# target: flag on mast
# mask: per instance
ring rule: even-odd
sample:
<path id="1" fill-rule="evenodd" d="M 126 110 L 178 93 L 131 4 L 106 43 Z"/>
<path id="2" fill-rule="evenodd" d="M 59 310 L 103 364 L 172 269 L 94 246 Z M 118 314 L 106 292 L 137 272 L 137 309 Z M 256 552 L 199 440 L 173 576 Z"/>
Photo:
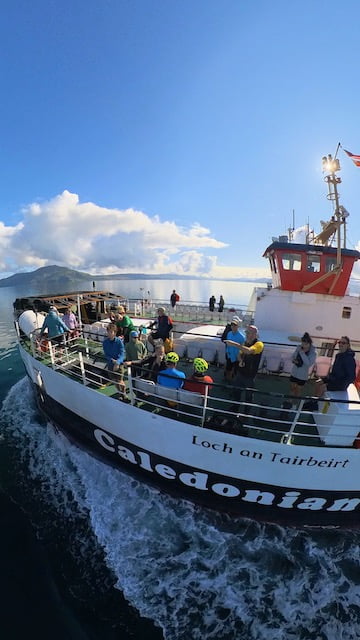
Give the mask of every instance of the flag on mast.
<path id="1" fill-rule="evenodd" d="M 348 151 L 347 150 L 343 149 L 344 151 L 351 159 L 357 167 L 360 167 L 360 155 L 355 155 Z"/>

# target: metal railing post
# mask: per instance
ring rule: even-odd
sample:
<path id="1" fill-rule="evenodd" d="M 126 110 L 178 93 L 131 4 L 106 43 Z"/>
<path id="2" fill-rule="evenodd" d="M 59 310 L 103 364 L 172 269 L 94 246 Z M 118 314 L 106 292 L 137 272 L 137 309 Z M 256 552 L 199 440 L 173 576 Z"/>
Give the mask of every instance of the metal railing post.
<path id="1" fill-rule="evenodd" d="M 299 405 L 297 409 L 290 429 L 287 434 L 283 436 L 283 443 L 289 445 L 291 444 L 291 438 L 294 432 L 295 427 L 298 421 L 300 415 L 302 411 L 304 403 L 304 399 L 301 399 Z"/>
<path id="2" fill-rule="evenodd" d="M 83 356 L 81 352 L 79 350 L 78 354 L 80 367 L 83 384 L 86 386 L 86 374 L 84 365 Z"/>

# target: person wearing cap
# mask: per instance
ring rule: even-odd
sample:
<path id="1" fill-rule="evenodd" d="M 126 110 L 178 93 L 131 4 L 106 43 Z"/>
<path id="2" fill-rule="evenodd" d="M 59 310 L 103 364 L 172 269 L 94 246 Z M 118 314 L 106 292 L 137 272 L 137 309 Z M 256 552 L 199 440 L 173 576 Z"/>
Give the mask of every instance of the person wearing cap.
<path id="1" fill-rule="evenodd" d="M 158 311 L 158 316 L 156 320 L 149 325 L 149 328 L 153 329 L 148 339 L 150 343 L 154 346 L 154 340 L 160 339 L 164 342 L 169 339 L 170 333 L 173 327 L 173 324 L 170 316 L 166 315 L 166 311 L 164 307 L 160 306 L 157 311 Z"/>
<path id="2" fill-rule="evenodd" d="M 115 322 L 117 329 L 117 337 L 122 336 L 125 344 L 129 342 L 129 340 L 131 331 L 135 331 L 135 327 L 130 317 L 126 315 L 124 307 L 119 306 L 117 312 L 115 315 Z"/>
<path id="3" fill-rule="evenodd" d="M 42 338 L 47 329 L 47 338 L 53 342 L 58 344 L 63 343 L 63 334 L 68 332 L 70 330 L 60 317 L 55 306 L 50 306 L 49 311 L 45 319 L 40 331 L 40 338 Z"/>
<path id="4" fill-rule="evenodd" d="M 176 368 L 179 360 L 178 354 L 174 352 L 170 352 L 165 355 L 166 369 L 158 373 L 157 383 L 165 387 L 170 388 L 178 389 L 182 387 L 186 376 L 184 372 L 180 371 Z"/>
<path id="5" fill-rule="evenodd" d="M 224 376 L 227 381 L 231 381 L 236 375 L 239 365 L 238 356 L 239 352 L 238 350 L 240 345 L 244 344 L 245 340 L 245 336 L 239 329 L 241 322 L 240 318 L 238 316 L 234 316 L 231 321 L 229 330 L 224 338 L 224 333 L 221 339 L 226 344 L 225 354 L 226 360 Z"/>
<path id="6" fill-rule="evenodd" d="M 209 392 L 209 387 L 213 384 L 213 380 L 210 376 L 206 375 L 208 368 L 208 364 L 205 359 L 199 357 L 194 359 L 193 364 L 193 372 L 192 376 L 185 381 L 183 388 L 185 390 L 205 395 L 206 391 Z"/>
<path id="7" fill-rule="evenodd" d="M 139 335 L 137 330 L 131 330 L 129 336 L 129 342 L 125 346 L 126 360 L 125 365 L 131 364 L 131 361 L 142 359 L 146 356 L 146 348 L 143 342 L 139 339 Z"/>
<path id="8" fill-rule="evenodd" d="M 236 390 L 235 395 L 236 399 L 240 399 L 241 393 L 241 389 L 252 388 L 254 384 L 255 377 L 258 371 L 262 353 L 264 349 L 264 345 L 262 341 L 259 340 L 257 327 L 254 325 L 249 325 L 246 329 L 246 338 L 244 344 L 235 344 L 231 345 L 238 351 L 239 366 L 237 372 L 237 377 L 235 383 Z M 246 402 L 251 402 L 253 395 L 251 391 L 246 391 L 245 398 Z"/>

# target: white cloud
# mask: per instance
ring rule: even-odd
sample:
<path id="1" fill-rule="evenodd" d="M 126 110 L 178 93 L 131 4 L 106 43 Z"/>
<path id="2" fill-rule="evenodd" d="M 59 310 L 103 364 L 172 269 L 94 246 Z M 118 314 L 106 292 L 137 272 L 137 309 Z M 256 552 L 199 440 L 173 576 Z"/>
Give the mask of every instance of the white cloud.
<path id="1" fill-rule="evenodd" d="M 210 230 L 195 222 L 188 228 L 167 220 L 163 221 L 156 215 L 152 217 L 142 212 L 131 209 L 121 210 L 102 207 L 90 202 L 81 203 L 78 195 L 66 191 L 46 202 L 35 202 L 22 209 L 23 220 L 14 227 L 6 226 L 0 221 L 0 269 L 3 278 L 17 271 L 26 271 L 53 264 L 70 267 L 93 274 L 111 274 L 124 272 L 167 273 L 176 273 L 182 275 L 200 275 L 217 278 L 269 277 L 269 268 L 257 268 L 226 267 L 218 264 L 218 257 L 209 253 L 225 248 L 226 244 L 212 237 Z"/>
<path id="2" fill-rule="evenodd" d="M 80 203 L 78 195 L 65 191 L 47 202 L 33 203 L 22 209 L 23 221 L 13 228 L 0 223 L 0 268 L 4 271 L 11 272 L 55 264 L 93 273 L 139 272 L 156 273 L 174 272 L 190 275 L 211 275 L 217 260 L 215 256 L 204 255 L 204 251 L 223 249 L 226 244 L 212 237 L 210 230 L 195 223 L 188 228 L 182 227 L 171 221 L 163 221 L 157 216 L 152 217 L 142 212 L 131 209 L 121 210 L 102 207 L 90 202 Z"/>

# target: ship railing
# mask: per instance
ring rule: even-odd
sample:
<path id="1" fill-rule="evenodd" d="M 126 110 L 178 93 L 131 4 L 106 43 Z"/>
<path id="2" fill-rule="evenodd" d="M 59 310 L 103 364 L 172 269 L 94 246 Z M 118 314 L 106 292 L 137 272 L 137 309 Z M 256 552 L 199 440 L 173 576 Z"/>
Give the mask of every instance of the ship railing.
<path id="1" fill-rule="evenodd" d="M 154 382 L 137 377 L 132 377 L 130 367 L 128 373 L 128 377 L 130 397 L 131 404 L 135 405 L 139 402 L 151 403 L 155 407 L 161 409 L 167 409 L 176 416 L 188 417 L 193 419 L 197 417 L 200 426 L 204 426 L 207 410 L 208 390 L 206 389 L 204 394 L 189 391 L 182 389 L 176 389 L 165 387 Z"/>
<path id="2" fill-rule="evenodd" d="M 130 368 L 122 372 L 131 404 L 148 411 L 154 411 L 188 423 L 230 433 L 292 445 L 333 446 L 353 447 L 359 441 L 360 421 L 360 403 L 356 388 L 346 399 L 336 398 L 321 399 L 312 397 L 299 398 L 258 389 L 241 389 L 241 396 L 234 401 L 230 399 L 228 385 L 213 383 L 210 393 L 203 395 L 183 390 L 167 389 L 142 378 L 144 371 L 136 371 L 140 375 L 134 376 Z M 105 370 L 105 362 L 100 345 L 87 339 L 67 338 L 60 344 L 50 342 L 42 345 L 39 339 L 39 332 L 34 332 L 31 336 L 29 348 L 36 359 L 66 375 L 76 378 L 83 384 L 104 393 L 104 385 L 109 396 L 119 397 L 114 382 L 114 376 Z"/>
<path id="3" fill-rule="evenodd" d="M 152 319 L 156 317 L 159 306 L 164 306 L 167 312 L 175 321 L 192 322 L 212 322 L 216 321 L 221 323 L 226 324 L 232 316 L 237 315 L 241 318 L 250 316 L 247 306 L 243 305 L 234 305 L 230 304 L 225 306 L 223 312 L 219 312 L 216 305 L 214 312 L 209 311 L 208 304 L 201 302 L 196 302 L 183 300 L 177 303 L 175 308 L 173 309 L 168 301 L 160 300 L 150 300 L 137 298 L 127 300 L 127 310 L 130 316 Z"/>
<path id="4" fill-rule="evenodd" d="M 198 418 L 197 423 L 204 427 L 260 439 L 265 439 L 286 444 L 297 444 L 317 446 L 323 446 L 319 433 L 315 415 L 323 415 L 321 405 L 318 411 L 307 409 L 306 405 L 316 405 L 316 398 L 302 398 L 295 407 L 288 408 L 284 406 L 266 404 L 263 397 L 261 402 L 247 401 L 234 403 L 229 407 L 229 400 L 208 394 L 204 396 L 194 393 L 181 390 L 169 389 L 150 381 L 137 378 L 133 378 L 131 384 L 131 402 L 140 406 L 144 403 L 154 411 L 165 406 L 168 414 L 177 419 L 184 420 L 185 416 L 194 418 L 194 414 Z M 326 436 L 327 444 L 337 446 L 339 438 L 349 440 L 349 446 L 353 446 L 359 427 L 357 422 L 354 433 L 354 424 L 342 424 L 341 429 L 335 428 L 334 432 L 328 431 Z M 256 390 L 247 389 L 243 392 L 253 394 L 260 393 Z M 356 404 L 360 415 L 360 403 Z M 274 394 L 269 394 L 269 401 Z M 348 416 L 348 412 L 344 412 L 344 416 Z"/>

